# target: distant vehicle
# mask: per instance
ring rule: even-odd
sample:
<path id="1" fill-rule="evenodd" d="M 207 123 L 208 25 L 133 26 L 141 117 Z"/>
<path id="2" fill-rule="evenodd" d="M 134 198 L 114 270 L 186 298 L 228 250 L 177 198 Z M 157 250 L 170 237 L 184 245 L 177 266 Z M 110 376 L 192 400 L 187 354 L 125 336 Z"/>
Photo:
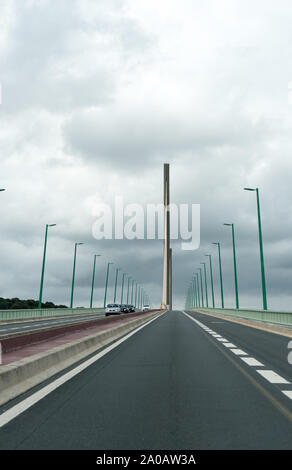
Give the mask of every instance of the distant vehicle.
<path id="1" fill-rule="evenodd" d="M 129 311 L 130 312 L 135 312 L 135 307 L 132 305 L 128 305 Z"/>
<path id="2" fill-rule="evenodd" d="M 145 304 L 142 309 L 142 311 L 146 311 L 150 310 L 150 305 L 146 304 Z"/>
<path id="3" fill-rule="evenodd" d="M 118 304 L 108 304 L 105 311 L 105 316 L 113 315 L 122 313 L 121 312 L 121 306 Z"/>
<path id="4" fill-rule="evenodd" d="M 129 307 L 128 305 L 124 304 L 123 303 L 120 307 L 122 313 L 128 313 L 130 312 Z"/>

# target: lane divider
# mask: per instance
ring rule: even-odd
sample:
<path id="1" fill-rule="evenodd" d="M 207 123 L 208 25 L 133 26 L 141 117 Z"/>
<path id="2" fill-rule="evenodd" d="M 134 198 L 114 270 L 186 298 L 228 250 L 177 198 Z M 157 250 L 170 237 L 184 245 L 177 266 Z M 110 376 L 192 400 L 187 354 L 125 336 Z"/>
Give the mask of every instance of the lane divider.
<path id="1" fill-rule="evenodd" d="M 246 352 L 239 348 L 235 345 L 227 340 L 217 333 L 210 329 L 205 325 L 184 311 L 182 311 L 187 317 L 193 321 L 207 333 L 208 333 L 218 341 L 226 347 L 236 355 L 249 366 L 254 367 L 260 367 L 264 368 L 267 367 L 255 358 L 249 356 Z M 272 370 L 264 369 L 255 369 L 258 374 L 268 381 L 273 384 L 278 385 L 284 384 L 291 385 L 291 382 L 290 382 Z M 279 389 L 284 395 L 292 400 L 292 390 L 285 390 Z"/>

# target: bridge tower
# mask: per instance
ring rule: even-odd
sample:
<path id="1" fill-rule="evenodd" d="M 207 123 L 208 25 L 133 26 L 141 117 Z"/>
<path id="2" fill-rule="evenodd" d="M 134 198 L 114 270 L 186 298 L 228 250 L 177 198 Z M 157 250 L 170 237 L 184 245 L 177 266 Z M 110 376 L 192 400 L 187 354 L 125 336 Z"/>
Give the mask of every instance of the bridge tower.
<path id="1" fill-rule="evenodd" d="M 170 247 L 170 214 L 169 210 L 170 198 L 170 192 L 169 185 L 170 187 L 169 174 L 169 164 L 165 162 L 164 167 L 164 250 L 163 273 L 163 296 L 161 304 L 161 309 L 165 309 L 172 310 L 172 251 Z"/>

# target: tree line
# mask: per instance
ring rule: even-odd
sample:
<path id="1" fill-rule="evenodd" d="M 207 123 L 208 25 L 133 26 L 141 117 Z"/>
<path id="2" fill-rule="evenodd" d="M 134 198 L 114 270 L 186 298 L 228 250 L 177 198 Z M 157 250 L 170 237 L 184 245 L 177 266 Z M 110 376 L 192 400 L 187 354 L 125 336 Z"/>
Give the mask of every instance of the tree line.
<path id="1" fill-rule="evenodd" d="M 36 300 L 30 299 L 26 300 L 22 300 L 18 298 L 4 298 L 0 297 L 0 310 L 19 309 L 34 309 L 38 308 L 38 301 Z M 67 308 L 67 306 L 63 305 L 56 305 L 52 302 L 44 302 L 46 303 L 42 303 L 42 308 L 51 308 L 49 309 L 56 308 Z"/>

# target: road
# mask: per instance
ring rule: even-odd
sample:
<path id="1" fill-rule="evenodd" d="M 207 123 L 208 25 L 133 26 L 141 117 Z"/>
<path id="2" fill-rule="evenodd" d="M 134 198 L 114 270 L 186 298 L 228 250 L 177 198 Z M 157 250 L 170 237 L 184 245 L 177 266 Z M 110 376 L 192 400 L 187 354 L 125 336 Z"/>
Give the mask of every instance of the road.
<path id="1" fill-rule="evenodd" d="M 31 331 L 45 329 L 52 327 L 67 325 L 71 324 L 104 317 L 106 315 L 103 313 L 98 313 L 95 315 L 92 314 L 88 315 L 74 315 L 61 318 L 47 318 L 43 320 L 36 320 L 13 322 L 0 324 L 0 337 L 12 333 L 25 333 Z"/>
<path id="2" fill-rule="evenodd" d="M 56 388 L 23 412 L 24 399 L 30 400 L 30 393 L 0 408 L 0 449 L 137 449 L 141 450 L 214 449 L 292 449 L 292 404 L 291 367 L 287 360 L 287 351 L 288 338 L 204 315 L 179 311 L 165 313 L 126 339 L 108 352 L 104 351 L 97 360 L 92 357 L 92 364 Z M 40 396 L 44 389 L 40 386 L 32 391 Z M 4 425 L 7 415 L 10 420 Z"/>

